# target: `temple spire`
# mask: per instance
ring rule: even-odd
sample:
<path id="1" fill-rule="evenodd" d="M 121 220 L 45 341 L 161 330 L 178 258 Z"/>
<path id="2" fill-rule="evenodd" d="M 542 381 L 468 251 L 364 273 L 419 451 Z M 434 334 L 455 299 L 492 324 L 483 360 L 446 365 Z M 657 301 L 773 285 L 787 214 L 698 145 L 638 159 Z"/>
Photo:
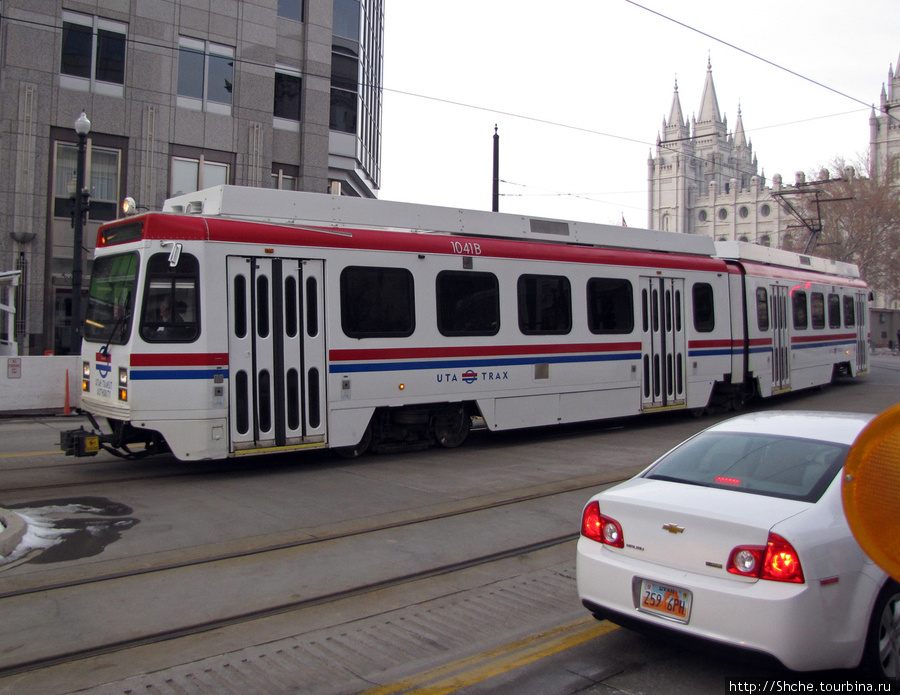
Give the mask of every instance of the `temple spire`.
<path id="1" fill-rule="evenodd" d="M 676 125 L 680 128 L 685 126 L 685 121 L 679 98 L 677 77 L 676 75 L 673 99 L 669 117 L 666 124 L 669 128 Z"/>
<path id="2" fill-rule="evenodd" d="M 719 123 L 722 121 L 718 104 L 712 75 L 711 64 L 711 60 L 708 61 L 706 80 L 703 91 L 698 119 L 698 123 L 708 123 L 706 122 Z"/>

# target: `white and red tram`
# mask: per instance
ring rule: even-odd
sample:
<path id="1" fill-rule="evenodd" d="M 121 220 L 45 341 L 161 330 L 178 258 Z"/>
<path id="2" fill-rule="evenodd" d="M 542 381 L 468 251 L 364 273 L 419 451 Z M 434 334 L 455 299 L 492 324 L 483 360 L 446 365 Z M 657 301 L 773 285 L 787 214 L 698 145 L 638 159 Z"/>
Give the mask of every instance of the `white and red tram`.
<path id="1" fill-rule="evenodd" d="M 837 372 L 854 376 L 867 373 L 867 288 L 854 266 L 740 243 L 715 244 L 707 237 L 303 193 L 222 186 L 168 200 L 162 213 L 149 213 L 106 224 L 99 230 L 84 328 L 82 409 L 91 416 L 96 430 L 64 432 L 61 445 L 70 454 L 89 455 L 101 448 L 130 457 L 165 451 L 187 460 L 330 446 L 345 454 L 433 444 L 451 447 L 463 442 L 474 417 L 496 430 L 595 420 L 665 410 L 736 406 L 755 394 L 763 397 L 830 382 Z"/>

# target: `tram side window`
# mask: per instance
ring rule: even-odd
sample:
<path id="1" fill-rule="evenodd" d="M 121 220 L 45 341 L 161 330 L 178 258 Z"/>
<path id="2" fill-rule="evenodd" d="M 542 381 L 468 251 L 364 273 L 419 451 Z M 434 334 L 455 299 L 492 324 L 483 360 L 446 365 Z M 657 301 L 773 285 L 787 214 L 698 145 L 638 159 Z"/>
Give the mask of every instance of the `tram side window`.
<path id="1" fill-rule="evenodd" d="M 449 271 L 441 271 L 436 278 L 437 324 L 440 333 L 445 336 L 464 336 L 495 335 L 499 332 L 500 320 L 499 286 L 497 278 L 493 273 Z"/>
<path id="2" fill-rule="evenodd" d="M 768 297 L 767 289 L 759 286 L 756 291 L 757 317 L 758 329 L 762 332 L 768 332 L 770 325 L 770 319 Z"/>
<path id="3" fill-rule="evenodd" d="M 634 319 L 633 290 L 631 282 L 625 279 L 603 278 L 590 278 L 587 284 L 588 327 L 593 334 L 616 334 L 631 333 L 634 329 Z"/>
<path id="4" fill-rule="evenodd" d="M 798 329 L 804 329 L 808 328 L 808 322 L 807 293 L 803 291 L 794 290 L 792 294 L 793 328 Z"/>
<path id="5" fill-rule="evenodd" d="M 810 298 L 810 302 L 812 327 L 815 329 L 823 329 L 825 326 L 825 307 L 824 294 L 817 292 L 812 292 Z"/>
<path id="6" fill-rule="evenodd" d="M 548 334 L 568 334 L 572 328 L 571 288 L 568 278 L 561 276 L 531 275 L 521 275 L 518 280 L 518 310 L 519 326 L 522 333 L 527 335 Z"/>
<path id="7" fill-rule="evenodd" d="M 414 284 L 412 274 L 404 268 L 394 268 L 349 266 L 342 271 L 340 279 L 341 295 L 341 318 L 343 333 L 352 338 L 393 337 L 406 337 L 413 334 L 415 327 L 414 296 Z"/>
<path id="8" fill-rule="evenodd" d="M 694 327 L 697 332 L 712 332 L 715 327 L 714 295 L 712 286 L 707 283 L 697 283 L 693 285 L 692 294 L 693 305 Z"/>
<path id="9" fill-rule="evenodd" d="M 148 262 L 140 334 L 146 342 L 190 342 L 196 340 L 200 333 L 199 300 L 199 264 L 195 256 L 182 253 L 175 267 L 170 266 L 168 252 L 151 256 Z"/>
<path id="10" fill-rule="evenodd" d="M 833 293 L 828 295 L 828 323 L 830 329 L 841 328 L 841 305 L 839 295 Z"/>
<path id="11" fill-rule="evenodd" d="M 851 296 L 843 296 L 844 314 L 844 327 L 855 327 L 855 307 L 854 298 Z"/>

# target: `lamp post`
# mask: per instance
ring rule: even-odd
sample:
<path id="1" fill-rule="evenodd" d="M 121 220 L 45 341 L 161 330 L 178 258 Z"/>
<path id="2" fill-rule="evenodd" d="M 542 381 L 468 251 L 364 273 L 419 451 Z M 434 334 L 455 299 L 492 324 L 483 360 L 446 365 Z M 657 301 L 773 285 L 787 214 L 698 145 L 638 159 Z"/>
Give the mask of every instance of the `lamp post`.
<path id="1" fill-rule="evenodd" d="M 78 136 L 78 148 L 76 172 L 76 188 L 74 198 L 73 227 L 74 231 L 73 252 L 73 279 L 71 308 L 72 312 L 71 329 L 71 354 L 80 354 L 82 339 L 82 321 L 81 300 L 82 296 L 83 236 L 85 217 L 87 211 L 89 194 L 85 189 L 86 151 L 86 142 L 91 124 L 83 110 L 73 126 Z"/>

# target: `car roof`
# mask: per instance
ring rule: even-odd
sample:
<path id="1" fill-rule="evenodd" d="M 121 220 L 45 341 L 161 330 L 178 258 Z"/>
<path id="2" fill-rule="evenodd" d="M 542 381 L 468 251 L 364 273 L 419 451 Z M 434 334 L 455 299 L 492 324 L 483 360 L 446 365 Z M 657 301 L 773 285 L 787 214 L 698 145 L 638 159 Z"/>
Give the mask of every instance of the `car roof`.
<path id="1" fill-rule="evenodd" d="M 854 441 L 862 429 L 874 418 L 876 414 L 831 412 L 823 411 L 762 411 L 734 417 L 710 427 L 706 431 L 713 432 L 758 433 L 823 441 L 849 445 Z"/>

